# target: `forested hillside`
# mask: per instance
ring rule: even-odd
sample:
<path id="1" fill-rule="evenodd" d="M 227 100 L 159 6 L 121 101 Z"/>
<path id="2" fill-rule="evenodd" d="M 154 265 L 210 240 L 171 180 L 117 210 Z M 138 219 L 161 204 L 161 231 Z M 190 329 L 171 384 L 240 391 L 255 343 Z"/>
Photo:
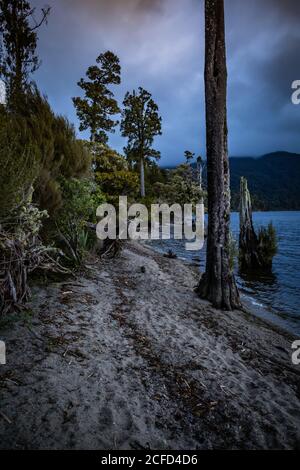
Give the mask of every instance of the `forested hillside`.
<path id="1" fill-rule="evenodd" d="M 262 210 L 300 210 L 300 155 L 286 152 L 275 152 L 256 158 L 235 157 L 230 159 L 231 173 L 232 201 L 233 209 L 237 209 L 238 205 L 238 195 L 239 191 L 240 177 L 243 176 L 247 178 L 253 198 L 254 208 Z"/>
<path id="2" fill-rule="evenodd" d="M 247 179 L 253 202 L 253 206 L 255 210 L 300 210 L 300 154 L 278 151 L 280 152 L 269 153 L 258 158 L 250 157 L 230 157 L 232 201 L 232 209 L 237 211 L 239 204 L 239 196 L 240 178 L 243 176 Z M 206 185 L 206 172 L 204 172 L 204 185 Z M 196 168 L 196 163 L 192 163 L 192 167 Z"/>

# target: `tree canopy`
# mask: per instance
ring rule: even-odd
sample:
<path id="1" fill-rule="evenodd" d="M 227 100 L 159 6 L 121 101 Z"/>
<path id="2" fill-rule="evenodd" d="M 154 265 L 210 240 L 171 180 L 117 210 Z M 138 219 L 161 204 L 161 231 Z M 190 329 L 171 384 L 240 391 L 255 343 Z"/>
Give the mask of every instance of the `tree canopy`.
<path id="1" fill-rule="evenodd" d="M 123 104 L 124 104 L 124 109 L 122 113 L 121 131 L 123 136 L 128 138 L 128 145 L 124 150 L 129 160 L 138 161 L 140 157 L 147 159 L 153 158 L 158 159 L 160 158 L 160 152 L 152 148 L 154 137 L 161 134 L 161 124 L 162 120 L 159 114 L 158 106 L 154 101 L 151 94 L 140 86 L 138 92 L 134 91 L 126 94 Z"/>
<path id="2" fill-rule="evenodd" d="M 109 85 L 117 85 L 121 83 L 121 68 L 119 58 L 113 53 L 108 51 L 98 56 L 96 65 L 89 67 L 86 73 L 86 79 L 82 79 L 78 82 L 78 86 L 84 91 L 84 98 L 78 97 L 73 98 L 73 102 L 77 112 L 77 115 L 80 121 L 80 131 L 90 130 L 90 137 L 92 141 L 106 143 L 108 139 L 107 132 L 113 132 L 118 123 L 112 118 L 120 112 L 117 102 L 112 91 L 110 90 Z"/>
<path id="3" fill-rule="evenodd" d="M 124 108 L 122 114 L 121 130 L 123 137 L 127 137 L 128 141 L 127 145 L 124 149 L 127 158 L 130 163 L 134 162 L 139 164 L 140 168 L 141 182 L 141 196 L 145 197 L 144 176 L 144 163 L 148 163 L 153 158 L 157 160 L 160 158 L 160 152 L 156 150 L 152 147 L 155 136 L 161 135 L 161 124 L 162 120 L 159 114 L 158 106 L 152 98 L 152 94 L 140 87 L 137 94 L 135 90 L 131 93 L 127 93 L 123 102 Z"/>
<path id="4" fill-rule="evenodd" d="M 50 11 L 50 7 L 42 8 L 41 17 L 38 21 L 35 17 L 36 9 L 31 7 L 29 2 L 22 0 L 0 0 L 0 30 L 2 42 L 2 46 L 0 68 L 0 73 L 6 84 L 8 103 L 12 106 L 17 104 L 20 97 L 25 90 L 29 83 L 30 75 L 34 73 L 38 68 L 40 63 L 36 50 L 37 44 L 37 30 L 43 23 L 47 21 Z"/>

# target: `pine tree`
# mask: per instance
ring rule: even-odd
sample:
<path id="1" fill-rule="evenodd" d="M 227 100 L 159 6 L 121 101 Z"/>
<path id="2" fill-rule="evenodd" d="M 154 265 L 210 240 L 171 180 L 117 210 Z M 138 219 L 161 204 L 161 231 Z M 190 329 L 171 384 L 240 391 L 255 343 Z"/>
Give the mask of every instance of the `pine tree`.
<path id="1" fill-rule="evenodd" d="M 109 88 L 109 85 L 117 85 L 121 83 L 121 69 L 118 57 L 109 50 L 99 56 L 96 61 L 98 65 L 89 67 L 86 73 L 87 80 L 82 79 L 78 82 L 78 86 L 84 91 L 84 98 L 77 97 L 72 99 L 77 112 L 77 115 L 80 121 L 80 131 L 90 130 L 90 140 L 105 143 L 108 141 L 107 132 L 114 132 L 114 128 L 119 124 L 111 118 L 121 112 L 113 93 Z"/>
<path id="2" fill-rule="evenodd" d="M 138 163 L 140 171 L 140 183 L 141 197 L 145 197 L 145 163 L 148 163 L 151 158 L 160 159 L 160 152 L 152 148 L 154 137 L 161 134 L 161 118 L 158 112 L 158 107 L 152 98 L 152 94 L 140 87 L 138 93 L 134 90 L 132 94 L 127 93 L 124 100 L 124 109 L 122 113 L 121 131 L 123 136 L 128 138 L 128 145 L 124 150 L 129 161 Z"/>

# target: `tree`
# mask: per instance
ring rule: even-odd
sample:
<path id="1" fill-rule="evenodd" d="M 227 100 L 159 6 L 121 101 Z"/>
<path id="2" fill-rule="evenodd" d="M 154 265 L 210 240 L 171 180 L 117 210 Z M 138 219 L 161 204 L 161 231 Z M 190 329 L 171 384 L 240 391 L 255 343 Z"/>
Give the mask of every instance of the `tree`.
<path id="1" fill-rule="evenodd" d="M 152 148 L 154 137 L 161 134 L 161 118 L 158 112 L 158 107 L 152 98 L 152 94 L 140 87 L 138 93 L 135 90 L 131 95 L 128 91 L 123 102 L 124 108 L 122 115 L 122 119 L 121 126 L 122 136 L 128 138 L 128 145 L 124 150 L 129 161 L 138 163 L 140 171 L 140 187 L 141 197 L 145 197 L 145 163 L 149 162 L 151 158 L 160 159 L 160 152 Z"/>
<path id="2" fill-rule="evenodd" d="M 194 206 L 199 203 L 199 201 L 203 200 L 204 193 L 199 187 L 197 180 L 195 180 L 193 170 L 191 166 L 185 163 L 185 164 L 180 165 L 174 170 L 169 170 L 166 183 L 157 182 L 154 186 L 155 193 L 159 202 L 172 204 L 177 203 L 182 205 L 187 204 L 193 204 Z"/>
<path id="3" fill-rule="evenodd" d="M 200 281 L 197 290 L 201 298 L 209 300 L 215 307 L 230 310 L 241 306 L 239 295 L 234 276 L 230 264 L 230 179 L 227 137 L 227 112 L 226 108 L 227 90 L 227 78 L 224 11 L 224 0 L 205 0 L 205 87 L 206 109 L 207 155 L 208 212 L 208 229 L 206 270 Z"/>
<path id="4" fill-rule="evenodd" d="M 94 171 L 95 179 L 106 199 L 110 203 L 117 204 L 119 196 L 122 195 L 134 200 L 138 194 L 139 186 L 138 175 L 128 167 L 128 163 L 124 157 L 106 145 L 100 143 L 86 142 L 85 145 L 92 158 L 92 167 Z"/>
<path id="5" fill-rule="evenodd" d="M 187 150 L 186 152 L 185 150 L 184 156 L 185 154 L 186 163 L 189 164 L 190 164 L 193 159 L 194 159 L 195 155 L 195 153 L 191 153 L 193 152 Z"/>
<path id="6" fill-rule="evenodd" d="M 0 66 L 0 73 L 7 86 L 7 97 L 8 105 L 13 108 L 17 106 L 21 96 L 25 92 L 28 85 L 30 76 L 38 69 L 40 64 L 39 59 L 36 53 L 37 41 L 37 29 L 44 23 L 46 23 L 50 12 L 50 7 L 43 8 L 40 20 L 36 20 L 35 15 L 36 9 L 31 7 L 29 2 L 22 0 L 0 0 L 0 28 L 2 47 L 2 56 Z"/>
<path id="7" fill-rule="evenodd" d="M 107 132 L 114 132 L 114 128 L 119 124 L 111 118 L 120 112 L 117 101 L 115 100 L 113 92 L 109 89 L 109 85 L 117 85 L 121 83 L 121 77 L 120 79 L 121 69 L 119 59 L 114 53 L 108 51 L 98 56 L 96 61 L 98 65 L 89 67 L 86 73 L 87 80 L 82 79 L 78 82 L 78 86 L 83 90 L 85 94 L 84 98 L 77 97 L 72 99 L 77 112 L 77 115 L 80 121 L 80 131 L 84 131 L 90 128 L 90 140 L 105 143 L 108 141 Z"/>

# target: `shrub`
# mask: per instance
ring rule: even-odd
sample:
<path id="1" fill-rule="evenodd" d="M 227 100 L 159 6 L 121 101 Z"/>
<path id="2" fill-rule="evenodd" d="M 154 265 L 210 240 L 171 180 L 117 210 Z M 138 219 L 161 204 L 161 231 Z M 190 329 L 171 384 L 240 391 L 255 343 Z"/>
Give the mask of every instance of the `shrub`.
<path id="1" fill-rule="evenodd" d="M 86 142 L 85 145 L 91 154 L 93 163 L 93 168 L 95 175 L 95 179 L 105 196 L 107 201 L 114 204 L 118 202 L 118 196 L 126 196 L 130 199 L 134 200 L 137 196 L 139 192 L 139 176 L 129 168 L 128 164 L 124 157 L 120 155 L 106 145 L 98 143 L 92 143 Z"/>
<path id="2" fill-rule="evenodd" d="M 15 308 L 21 308 L 30 296 L 30 290 L 28 284 L 28 278 L 31 273 L 38 269 L 49 270 L 66 274 L 66 270 L 59 264 L 58 259 L 59 254 L 58 250 L 52 247 L 45 246 L 40 239 L 39 234 L 43 220 L 48 214 L 44 211 L 40 211 L 37 207 L 32 204 L 32 198 L 33 188 L 31 188 L 26 199 L 18 209 L 10 212 L 9 218 L 2 222 L 0 229 L 0 315 L 8 312 Z"/>
<path id="3" fill-rule="evenodd" d="M 183 205 L 184 204 L 198 204 L 204 196 L 204 192 L 200 190 L 199 183 L 195 180 L 191 166 L 187 164 L 182 164 L 174 170 L 169 171 L 167 179 L 167 183 L 163 183 L 159 182 L 155 184 L 156 193 L 160 202 L 166 202 L 171 204 L 176 203 Z"/>
<path id="4" fill-rule="evenodd" d="M 24 119 L 13 116 L 6 112 L 3 106 L 0 109 L 0 165 L 1 169 L 0 174 L 0 219 L 7 217 L 11 211 L 15 210 L 19 206 L 26 200 L 29 191 L 38 174 L 40 166 L 39 152 L 37 146 L 31 139 L 29 130 Z"/>
<path id="5" fill-rule="evenodd" d="M 276 230 L 271 222 L 267 227 L 260 227 L 258 234 L 258 242 L 259 252 L 265 266 L 272 266 L 273 257 L 277 254 L 278 248 Z"/>
<path id="6" fill-rule="evenodd" d="M 45 209 L 51 218 L 62 207 L 63 201 L 61 182 L 61 178 L 79 178 L 85 175 L 90 171 L 91 161 L 90 155 L 84 146 L 81 141 L 76 140 L 75 132 L 74 128 L 65 117 L 55 115 L 50 106 L 46 98 L 41 96 L 37 89 L 33 88 L 26 96 L 26 107 L 23 111 L 23 115 L 26 121 L 31 134 L 31 139 L 35 144 L 39 152 L 40 158 L 40 166 L 38 176 L 36 183 L 35 200 L 41 209 Z"/>
<path id="7" fill-rule="evenodd" d="M 96 236 L 95 231 L 91 230 L 88 223 L 96 223 L 96 211 L 98 206 L 106 200 L 96 183 L 86 179 L 81 180 L 73 178 L 70 179 L 61 179 L 60 183 L 62 189 L 63 205 L 56 219 L 56 224 L 59 235 L 59 242 L 61 243 L 69 263 L 76 265 L 81 265 L 87 251 L 91 249 L 96 240 Z"/>

